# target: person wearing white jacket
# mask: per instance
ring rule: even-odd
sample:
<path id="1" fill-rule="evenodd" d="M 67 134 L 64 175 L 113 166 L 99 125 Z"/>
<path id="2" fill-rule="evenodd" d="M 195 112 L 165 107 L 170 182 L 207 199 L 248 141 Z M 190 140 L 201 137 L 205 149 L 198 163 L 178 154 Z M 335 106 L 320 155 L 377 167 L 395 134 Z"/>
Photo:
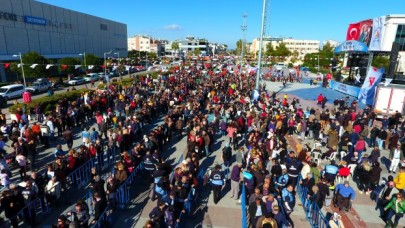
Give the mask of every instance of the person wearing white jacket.
<path id="1" fill-rule="evenodd" d="M 26 176 L 26 172 L 27 158 L 21 153 L 19 153 L 15 158 L 17 162 L 18 163 L 20 168 L 19 172 L 20 174 L 20 175 L 22 181 L 25 176 Z"/>
<path id="2" fill-rule="evenodd" d="M 56 176 L 53 176 L 51 180 L 49 180 L 49 181 L 45 187 L 46 198 L 48 203 L 52 205 L 54 205 L 59 199 L 61 195 L 61 186 Z"/>

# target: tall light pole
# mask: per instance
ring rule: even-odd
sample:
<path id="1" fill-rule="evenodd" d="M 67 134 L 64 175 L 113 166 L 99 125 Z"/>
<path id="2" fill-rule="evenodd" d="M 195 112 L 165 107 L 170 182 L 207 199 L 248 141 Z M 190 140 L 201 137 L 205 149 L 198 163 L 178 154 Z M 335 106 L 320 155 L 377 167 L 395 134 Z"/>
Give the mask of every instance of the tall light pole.
<path id="1" fill-rule="evenodd" d="M 242 71 L 242 67 L 244 62 L 245 43 L 247 26 L 246 23 L 246 19 L 248 15 L 246 14 L 244 14 L 242 15 L 243 19 L 243 26 L 242 24 L 241 29 L 243 33 L 242 45 L 241 56 L 241 67 L 240 71 Z"/>
<path id="2" fill-rule="evenodd" d="M 20 52 L 17 56 L 17 54 L 13 55 L 13 57 L 18 57 L 20 58 L 20 62 L 22 70 L 23 81 L 24 83 L 24 87 L 26 87 L 26 83 L 24 69 L 23 65 L 22 56 Z"/>
<path id="3" fill-rule="evenodd" d="M 262 18 L 261 26 L 261 30 L 259 46 L 258 66 L 258 71 L 257 69 L 255 88 L 257 90 L 259 90 L 259 82 L 261 74 L 261 62 L 262 54 L 263 40 L 265 23 L 266 13 L 266 9 L 267 3 L 266 5 L 266 0 L 263 0 Z"/>
<path id="4" fill-rule="evenodd" d="M 118 56 L 118 68 L 120 65 L 120 57 L 119 52 L 117 52 L 113 54 L 119 55 Z M 121 78 L 120 70 L 117 68 L 118 69 L 118 73 Z"/>
<path id="5" fill-rule="evenodd" d="M 111 51 L 107 52 L 105 52 L 104 55 L 104 77 L 106 78 L 107 88 L 107 92 L 109 89 L 109 78 L 107 77 L 106 68 L 106 56 L 107 54 L 111 54 L 113 52 Z"/>
<path id="6" fill-rule="evenodd" d="M 84 63 L 85 67 L 85 74 L 87 71 L 86 57 L 86 53 L 84 52 L 85 53 L 81 53 L 78 55 L 83 56 Z"/>

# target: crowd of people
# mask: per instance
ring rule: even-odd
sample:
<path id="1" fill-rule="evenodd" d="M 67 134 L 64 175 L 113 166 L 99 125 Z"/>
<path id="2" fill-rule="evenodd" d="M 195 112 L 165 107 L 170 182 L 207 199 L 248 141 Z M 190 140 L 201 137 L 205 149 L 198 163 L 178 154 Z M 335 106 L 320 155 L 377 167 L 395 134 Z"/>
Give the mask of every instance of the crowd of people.
<path id="1" fill-rule="evenodd" d="M 99 165 L 91 174 L 95 223 L 107 206 L 114 208 L 116 204 L 115 192 L 139 164 L 143 164 L 145 183 L 153 182 L 152 200 L 157 200 L 157 205 L 150 213 L 145 227 L 172 227 L 185 216 L 187 202 L 200 184 L 197 179 L 201 159 L 214 152 L 213 146 L 217 138 L 226 137 L 228 142 L 222 152 L 223 163 L 230 168 L 231 198 L 240 201 L 240 184 L 244 185 L 247 194 L 246 199 L 252 227 L 273 227 L 294 226 L 291 216 L 297 203 L 295 199 L 298 184 L 308 189 L 308 204 L 302 205 L 308 210 L 315 204 L 319 207 L 335 205 L 339 210 L 348 210 L 357 193 L 346 178 L 352 173 L 361 193 L 377 195 L 382 167 L 379 162 L 382 150 L 389 149 L 391 163 L 389 171 L 395 173 L 399 167 L 399 175 L 389 180 L 379 196 L 377 204 L 388 224 L 397 224 L 405 209 L 402 205 L 402 194 L 405 188 L 405 166 L 401 165 L 404 151 L 404 132 L 405 122 L 399 113 L 377 122 L 375 114 L 368 108 L 361 110 L 355 105 L 348 107 L 338 101 L 332 108 L 327 108 L 325 97 L 318 97 L 319 107 L 303 107 L 297 99 L 289 99 L 287 94 L 279 95 L 266 90 L 265 85 L 260 85 L 260 96 L 253 99 L 254 75 L 237 75 L 227 71 L 226 63 L 218 74 L 211 70 L 203 71 L 199 65 L 193 63 L 154 80 L 148 76 L 138 77 L 131 86 L 112 85 L 106 90 L 95 90 L 84 94 L 75 101 L 61 100 L 51 114 L 45 116 L 39 106 L 30 112 L 36 114 L 37 123 L 30 123 L 25 109 L 17 114 L 17 121 L 8 124 L 0 117 L 1 130 L 4 136 L 0 144 L 1 184 L 7 188 L 2 194 L 1 205 L 14 227 L 18 227 L 16 214 L 33 200 L 39 198 L 51 207 L 57 206 L 61 195 L 68 189 L 67 176 L 82 164 L 94 157 Z M 84 227 L 90 223 L 90 206 L 80 200 L 75 205 L 75 210 L 60 216 L 55 227 L 65 227 L 69 221 Z M 178 141 L 184 137 L 187 141 L 183 161 L 173 170 L 161 157 L 170 140 Z M 57 145 L 54 152 L 55 161 L 47 165 L 45 173 L 40 175 L 36 172 L 38 143 L 47 148 L 55 144 L 55 139 L 63 139 L 69 152 L 62 151 L 63 145 Z M 215 205 L 221 200 L 224 186 L 228 182 L 219 166 L 215 166 L 210 175 L 210 181 Z M 105 148 L 116 148 L 120 152 L 114 175 L 107 176 L 106 185 L 101 176 L 105 161 L 103 155 Z M 8 165 L 18 168 L 23 187 L 10 183 L 11 173 Z M 144 127 L 164 114 L 162 124 L 147 133 Z M 342 227 L 339 214 L 333 214 L 330 223 L 330 227 Z M 81 134 L 81 146 L 77 149 L 72 146 L 75 133 Z M 28 209 L 24 217 L 31 225 L 37 222 Z M 12 148 L 5 148 L 6 140 L 12 140 Z M 320 160 L 329 160 L 324 165 Z M 345 180 L 335 185 L 340 178 Z M 366 148 L 372 148 L 369 155 Z M 397 195 L 392 189 L 399 190 Z M 394 217 L 394 222 L 389 222 Z"/>

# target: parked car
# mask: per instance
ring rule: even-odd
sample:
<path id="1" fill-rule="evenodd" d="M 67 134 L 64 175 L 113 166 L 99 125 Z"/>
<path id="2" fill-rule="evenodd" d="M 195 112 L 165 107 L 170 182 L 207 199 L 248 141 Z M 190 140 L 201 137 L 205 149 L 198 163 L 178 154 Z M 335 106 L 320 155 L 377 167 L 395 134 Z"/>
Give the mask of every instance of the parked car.
<path id="1" fill-rule="evenodd" d="M 95 73 L 90 73 L 92 74 L 88 74 L 84 77 L 84 81 L 87 82 L 91 82 L 93 80 L 95 82 L 99 80 L 99 74 Z"/>
<path id="2" fill-rule="evenodd" d="M 25 91 L 24 85 L 20 84 L 12 84 L 14 85 L 9 85 L 1 87 L 0 90 L 0 95 L 4 97 L 6 100 L 10 100 L 10 99 L 22 97 L 22 95 Z"/>
<path id="3" fill-rule="evenodd" d="M 31 86 L 27 87 L 26 86 L 26 91 L 33 92 L 31 93 L 37 94 L 41 92 L 45 92 L 52 88 L 52 83 L 47 80 L 42 80 L 38 81 L 37 79 Z"/>
<path id="4" fill-rule="evenodd" d="M 75 77 L 71 79 L 68 81 L 69 86 L 70 85 L 79 85 L 84 83 L 85 82 L 84 78 L 80 77 Z"/>

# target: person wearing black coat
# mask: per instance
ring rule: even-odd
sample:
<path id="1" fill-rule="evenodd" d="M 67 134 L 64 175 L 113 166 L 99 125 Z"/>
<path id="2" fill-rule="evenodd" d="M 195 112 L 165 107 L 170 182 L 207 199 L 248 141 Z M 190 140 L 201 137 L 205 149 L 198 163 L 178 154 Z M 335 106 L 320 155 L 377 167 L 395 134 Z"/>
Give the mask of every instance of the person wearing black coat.
<path id="1" fill-rule="evenodd" d="M 92 223 L 96 223 L 100 218 L 102 214 L 106 208 L 107 206 L 107 202 L 105 196 L 104 197 L 99 194 L 99 192 L 95 192 L 94 195 L 94 219 L 92 222 Z"/>
<path id="2" fill-rule="evenodd" d="M 368 193 L 372 193 L 370 192 L 375 189 L 379 182 L 382 170 L 379 162 L 375 162 L 374 165 L 371 170 L 369 176 L 369 184 Z"/>
<path id="3" fill-rule="evenodd" d="M 155 207 L 149 214 L 149 218 L 154 222 L 159 224 L 161 228 L 162 227 L 165 227 L 165 223 L 164 221 L 166 205 L 165 202 L 161 201 L 163 202 L 159 202 L 158 206 Z"/>
<path id="4" fill-rule="evenodd" d="M 314 185 L 312 188 L 311 194 L 308 194 L 308 198 L 311 202 L 316 204 L 320 210 L 322 208 L 324 200 L 321 193 L 320 192 L 318 186 Z"/>
<path id="5" fill-rule="evenodd" d="M 257 222 L 260 217 L 265 215 L 267 212 L 266 206 L 264 202 L 263 202 L 261 198 L 257 197 L 254 202 L 250 203 L 248 209 L 250 216 L 252 227 L 255 228 Z"/>

